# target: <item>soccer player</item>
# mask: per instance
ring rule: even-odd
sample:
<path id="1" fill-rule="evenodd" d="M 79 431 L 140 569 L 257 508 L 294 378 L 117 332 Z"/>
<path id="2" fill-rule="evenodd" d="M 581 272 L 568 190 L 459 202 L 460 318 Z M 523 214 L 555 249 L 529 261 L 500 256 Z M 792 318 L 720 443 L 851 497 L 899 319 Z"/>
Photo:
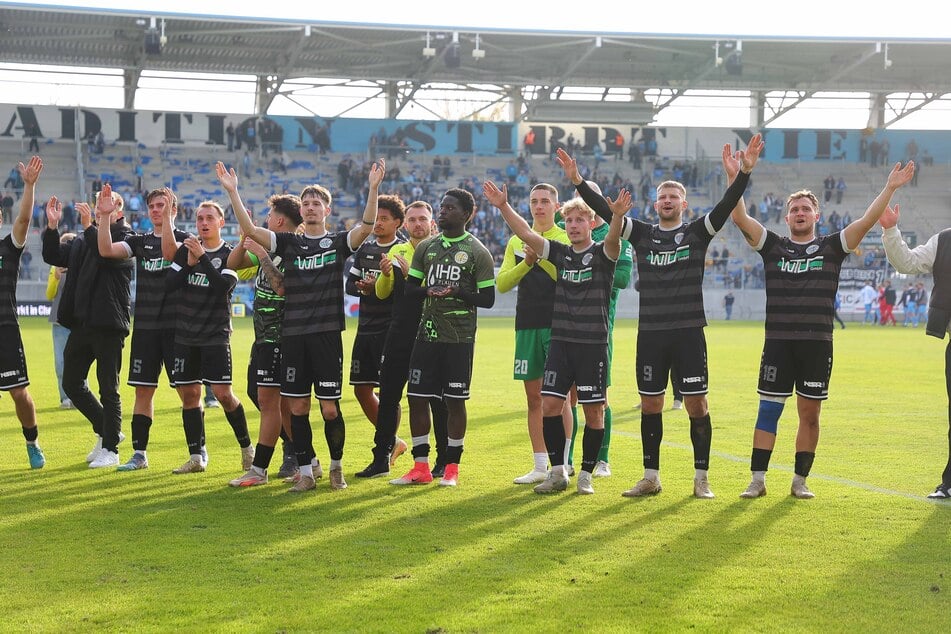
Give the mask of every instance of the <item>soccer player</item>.
<path id="1" fill-rule="evenodd" d="M 355 252 L 345 287 L 346 293 L 359 298 L 359 315 L 357 332 L 353 342 L 350 379 L 357 400 L 370 423 L 376 428 L 380 401 L 374 391 L 380 384 L 380 361 L 392 308 L 392 297 L 378 298 L 375 291 L 375 283 L 380 274 L 381 259 L 392 247 L 404 241 L 396 235 L 404 220 L 404 204 L 397 195 L 378 196 L 376 220 L 373 227 L 373 238 L 365 241 Z M 406 442 L 397 438 L 393 453 L 393 460 L 406 450 Z"/>
<path id="2" fill-rule="evenodd" d="M 0 391 L 9 392 L 14 404 L 17 417 L 20 422 L 26 443 L 29 464 L 32 469 L 39 469 L 45 466 L 45 456 L 37 441 L 38 435 L 35 406 L 28 389 L 29 381 L 23 345 L 17 317 L 16 292 L 20 266 L 20 257 L 23 252 L 33 211 L 36 183 L 43 168 L 43 161 L 35 155 L 26 165 L 18 163 L 17 168 L 24 183 L 24 188 L 19 211 L 13 222 L 12 232 L 0 240 L 0 328 Z"/>
<path id="3" fill-rule="evenodd" d="M 162 366 L 171 382 L 174 355 L 175 323 L 177 308 L 177 294 L 166 291 L 166 275 L 174 253 L 163 253 L 162 235 L 164 223 L 170 207 L 173 220 L 177 214 L 177 201 L 175 195 L 167 188 L 153 190 L 147 195 L 146 202 L 153 230 L 145 234 L 135 233 L 128 235 L 122 241 L 112 242 L 109 232 L 98 232 L 98 247 L 100 257 L 119 260 L 134 258 L 136 262 L 136 298 L 130 356 L 128 383 L 135 389 L 135 401 L 131 423 L 133 454 L 127 462 L 117 467 L 117 471 L 130 471 L 148 468 L 147 450 L 150 428 L 153 421 L 153 402 Z M 179 242 L 187 237 L 187 233 L 174 228 L 174 239 Z"/>
<path id="4" fill-rule="evenodd" d="M 330 485 L 334 491 L 348 487 L 341 471 L 345 439 L 345 424 L 339 405 L 341 396 L 343 363 L 342 332 L 345 326 L 342 275 L 345 261 L 371 233 L 376 219 L 378 190 L 385 172 L 385 162 L 381 159 L 372 166 L 368 176 L 369 194 L 361 223 L 348 232 L 331 233 L 326 230 L 326 219 L 330 215 L 332 199 L 329 190 L 319 185 L 305 187 L 300 196 L 303 233 L 276 232 L 254 225 L 237 194 L 237 174 L 219 162 L 216 167 L 219 180 L 231 199 L 243 234 L 265 247 L 271 255 L 280 257 L 284 264 L 285 309 L 282 335 L 281 398 L 290 401 L 292 436 L 300 467 L 299 478 L 289 492 L 298 493 L 316 488 L 313 466 L 313 432 L 310 421 L 311 391 L 315 392 L 319 402 L 331 458 Z"/>
<path id="5" fill-rule="evenodd" d="M 514 379 L 523 382 L 527 403 L 527 417 L 529 437 L 532 447 L 534 467 L 531 471 L 514 479 L 514 484 L 534 484 L 544 481 L 548 476 L 548 456 L 543 434 L 542 393 L 542 378 L 551 338 L 551 324 L 557 273 L 556 266 L 547 260 L 539 258 L 538 254 L 517 235 L 513 235 L 508 241 L 496 284 L 499 291 L 505 293 L 518 286 L 516 306 Z M 530 191 L 530 206 L 533 223 L 531 229 L 546 239 L 568 244 L 567 232 L 555 224 L 555 216 L 558 206 L 558 189 L 547 183 L 538 183 Z"/>
<path id="6" fill-rule="evenodd" d="M 899 204 L 886 208 L 879 221 L 883 229 L 883 242 L 887 259 L 898 272 L 906 274 L 933 274 L 934 282 L 926 325 L 926 334 L 943 340 L 951 322 L 951 230 L 946 229 L 932 236 L 927 242 L 912 249 L 907 246 L 897 226 L 900 216 Z M 938 485 L 927 497 L 931 499 L 951 499 L 951 343 L 945 352 L 945 367 L 946 387 L 949 398 L 949 458 Z M 916 284 L 916 293 L 926 293 L 921 282 Z"/>
<path id="7" fill-rule="evenodd" d="M 636 374 L 641 403 L 641 430 L 644 477 L 622 495 L 628 498 L 661 493 L 659 452 L 663 434 L 664 395 L 671 370 L 679 381 L 690 423 L 690 434 L 694 452 L 694 496 L 707 499 L 714 497 L 709 485 L 708 475 L 712 428 L 706 397 L 708 380 L 702 283 L 707 249 L 714 235 L 723 227 L 745 188 L 762 146 L 761 136 L 757 135 L 750 140 L 741 174 L 710 213 L 690 223 L 683 223 L 682 214 L 688 207 L 684 185 L 675 181 L 665 181 L 658 186 L 654 207 L 659 217 L 658 225 L 625 218 L 621 236 L 632 244 L 637 260 L 640 296 L 640 311 L 637 337 Z M 605 199 L 591 190 L 581 178 L 574 160 L 564 150 L 558 150 L 558 160 L 584 200 L 605 220 L 610 220 L 610 209 Z"/>
<path id="8" fill-rule="evenodd" d="M 232 487 L 243 487 L 260 485 L 268 483 L 267 471 L 282 429 L 285 413 L 289 425 L 290 410 L 280 396 L 280 368 L 282 352 L 281 336 L 284 313 L 284 262 L 278 255 L 272 260 L 263 247 L 250 238 L 244 238 L 229 256 L 228 266 L 232 271 L 257 266 L 253 307 L 253 322 L 255 338 L 252 348 L 248 377 L 249 385 L 248 390 L 261 414 L 259 436 L 252 465 L 244 475 L 229 482 Z M 280 232 L 294 231 L 302 222 L 299 197 L 290 195 L 274 195 L 269 198 L 266 225 L 269 231 Z"/>
<path id="9" fill-rule="evenodd" d="M 585 428 L 582 444 L 582 467 L 576 483 L 580 494 L 593 494 L 592 476 L 604 435 L 605 374 L 607 367 L 608 313 L 615 266 L 620 252 L 620 235 L 623 216 L 632 207 L 629 193 L 623 190 L 616 201 L 609 201 L 613 214 L 606 240 L 600 244 L 591 239 L 595 214 L 580 198 L 569 201 L 562 209 L 570 245 L 550 240 L 536 233 L 508 204 L 505 185 L 501 191 L 491 180 L 483 184 L 483 194 L 498 209 L 513 232 L 540 256 L 558 268 L 559 278 L 555 288 L 550 347 L 544 368 L 544 383 L 541 389 L 544 439 L 552 467 L 545 481 L 533 488 L 536 493 L 550 493 L 565 490 L 569 481 L 564 466 L 565 428 L 562 414 L 570 388 L 574 385 L 584 412 Z"/>
<path id="10" fill-rule="evenodd" d="M 414 467 L 403 477 L 393 480 L 392 484 L 425 484 L 433 480 L 429 466 L 430 398 L 445 398 L 448 412 L 447 464 L 439 485 L 456 486 L 467 424 L 466 401 L 469 397 L 473 358 L 477 307 L 490 308 L 495 302 L 494 262 L 488 249 L 465 229 L 474 212 L 474 199 L 468 191 L 456 188 L 447 191 L 442 198 L 437 222 L 441 233 L 421 243 L 415 251 L 407 280 L 407 292 L 416 297 L 425 295 L 421 318 L 410 363 L 408 396 L 414 460 Z"/>
<path id="11" fill-rule="evenodd" d="M 241 450 L 241 469 L 250 470 L 254 456 L 243 406 L 232 390 L 231 328 L 231 297 L 238 275 L 226 265 L 232 248 L 220 235 L 225 222 L 223 209 L 215 201 L 203 201 L 196 210 L 196 226 L 199 237 L 190 236 L 185 239 L 175 255 L 166 280 L 167 289 L 179 292 L 172 378 L 182 402 L 182 420 L 190 457 L 174 474 L 198 473 L 205 470 L 208 460 L 204 445 L 204 419 L 202 407 L 202 383 L 210 384 L 214 395 L 221 405 Z M 174 243 L 172 210 L 169 206 L 163 229 L 163 239 L 166 247 Z"/>
<path id="12" fill-rule="evenodd" d="M 820 218 L 819 201 L 811 191 L 803 190 L 792 193 L 786 201 L 786 220 L 790 236 L 783 237 L 768 230 L 747 215 L 742 199 L 731 216 L 749 245 L 763 258 L 766 275 L 766 307 L 765 340 L 761 361 L 758 390 L 760 401 L 754 432 L 751 461 L 752 481 L 740 497 L 755 498 L 766 494 L 765 476 L 775 443 L 778 424 L 786 399 L 796 392 L 799 421 L 791 494 L 800 500 L 815 497 L 805 482 L 814 460 L 819 437 L 819 420 L 821 404 L 828 396 L 833 359 L 833 324 L 834 304 L 842 262 L 853 251 L 882 215 L 895 191 L 911 180 L 915 169 L 912 161 L 902 168 L 897 163 L 890 173 L 885 186 L 863 215 L 840 231 L 819 237 L 816 230 Z M 734 179 L 745 160 L 741 152 L 732 155 L 727 144 L 723 150 L 723 165 L 729 180 Z"/>
<path id="13" fill-rule="evenodd" d="M 69 243 L 60 244 L 58 226 L 62 216 L 62 205 L 52 196 L 46 208 L 48 225 L 42 235 L 44 260 L 47 264 L 69 268 L 58 312 L 58 321 L 70 330 L 64 354 L 63 388 L 70 400 L 90 423 L 97 437 L 96 445 L 86 458 L 90 468 L 118 467 L 118 444 L 123 437 L 121 433 L 121 401 L 119 391 L 119 380 L 124 342 L 129 333 L 131 317 L 131 282 L 134 266 L 131 261 L 101 258 L 98 248 L 98 228 L 93 223 L 89 206 L 84 203 L 77 204 L 84 232 Z M 123 216 L 123 200 L 107 182 L 99 193 L 96 204 L 96 214 L 100 229 L 109 231 L 112 242 L 120 241 L 133 233 Z M 94 361 L 100 398 L 96 398 L 89 389 L 86 379 Z"/>
<path id="14" fill-rule="evenodd" d="M 372 478 L 388 475 L 399 440 L 396 436 L 401 414 L 400 402 L 408 377 L 410 358 L 416 338 L 422 306 L 422 297 L 408 297 L 405 292 L 405 279 L 416 248 L 422 241 L 435 233 L 431 206 L 426 201 L 415 201 L 405 208 L 404 228 L 410 240 L 395 245 L 388 253 L 381 255 L 380 272 L 373 288 L 378 299 L 392 299 L 392 310 L 381 356 L 379 383 L 379 406 L 373 452 L 373 461 L 363 470 L 357 473 L 358 477 Z M 431 471 L 433 477 L 444 475 L 447 435 L 447 415 L 445 402 L 433 397 L 430 401 L 437 452 L 437 460 Z"/>

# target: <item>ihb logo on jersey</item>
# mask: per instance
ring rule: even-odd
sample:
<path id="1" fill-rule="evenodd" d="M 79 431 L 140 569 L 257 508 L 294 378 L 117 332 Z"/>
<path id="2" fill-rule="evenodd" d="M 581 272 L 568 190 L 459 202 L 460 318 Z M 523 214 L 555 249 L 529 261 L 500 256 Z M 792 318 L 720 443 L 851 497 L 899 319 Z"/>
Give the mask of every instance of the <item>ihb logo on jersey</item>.
<path id="1" fill-rule="evenodd" d="M 294 267 L 300 270 L 316 270 L 336 262 L 336 251 L 332 251 L 305 257 L 297 256 L 294 261 Z"/>
<path id="2" fill-rule="evenodd" d="M 592 267 L 575 270 L 562 270 L 562 274 L 561 279 L 569 283 L 578 284 L 588 282 L 592 279 L 593 275 Z"/>
<path id="3" fill-rule="evenodd" d="M 436 263 L 430 267 L 427 285 L 432 286 L 454 282 L 460 282 L 462 271 L 461 267 L 455 265 Z"/>
<path id="4" fill-rule="evenodd" d="M 690 250 L 689 245 L 683 245 L 672 251 L 662 251 L 656 252 L 652 251 L 648 253 L 646 259 L 649 264 L 656 266 L 668 266 L 680 261 L 689 260 Z"/>
<path id="5" fill-rule="evenodd" d="M 824 262 L 823 256 L 819 256 L 814 258 L 807 258 L 791 259 L 781 258 L 777 263 L 779 268 L 782 272 L 799 274 L 813 271 L 822 270 Z"/>

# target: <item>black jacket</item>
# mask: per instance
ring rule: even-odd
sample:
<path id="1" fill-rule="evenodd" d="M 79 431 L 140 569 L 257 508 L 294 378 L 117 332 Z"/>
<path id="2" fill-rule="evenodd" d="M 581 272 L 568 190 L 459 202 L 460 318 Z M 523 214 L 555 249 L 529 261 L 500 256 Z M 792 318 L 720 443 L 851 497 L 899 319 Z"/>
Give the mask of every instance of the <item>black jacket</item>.
<path id="1" fill-rule="evenodd" d="M 84 327 L 116 330 L 128 334 L 130 328 L 131 310 L 131 284 L 135 262 L 131 259 L 109 259 L 100 257 L 97 242 L 97 228 L 93 224 L 75 239 L 65 244 L 60 244 L 58 231 L 48 228 L 42 233 L 43 259 L 47 264 L 69 268 L 57 316 L 58 322 L 68 328 Z M 121 241 L 134 231 L 124 221 L 110 225 L 113 242 Z"/>

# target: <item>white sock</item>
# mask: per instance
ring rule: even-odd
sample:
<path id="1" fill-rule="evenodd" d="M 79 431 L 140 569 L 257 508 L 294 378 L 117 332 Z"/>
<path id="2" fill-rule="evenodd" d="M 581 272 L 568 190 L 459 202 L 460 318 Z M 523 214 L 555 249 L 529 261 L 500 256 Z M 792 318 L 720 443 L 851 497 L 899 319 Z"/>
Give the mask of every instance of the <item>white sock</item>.
<path id="1" fill-rule="evenodd" d="M 547 471 L 548 459 L 547 453 L 543 452 L 538 452 L 534 453 L 533 452 L 534 468 L 535 471 Z"/>
<path id="2" fill-rule="evenodd" d="M 645 469 L 644 474 L 644 479 L 659 481 L 659 470 L 653 469 Z"/>
<path id="3" fill-rule="evenodd" d="M 309 477 L 313 479 L 314 475 L 313 474 L 313 467 L 310 465 L 304 465 L 300 467 L 300 473 L 301 477 L 305 476 Z"/>
<path id="4" fill-rule="evenodd" d="M 190 454 L 190 459 L 196 462 L 202 462 L 202 456 L 199 454 Z"/>
<path id="5" fill-rule="evenodd" d="M 570 451 L 571 445 L 571 441 L 570 437 L 565 440 L 564 456 L 564 460 L 565 472 L 567 474 L 568 465 L 571 463 L 571 455 Z"/>
<path id="6" fill-rule="evenodd" d="M 766 471 L 752 471 L 752 482 L 758 482 L 765 483 L 765 479 Z"/>
<path id="7" fill-rule="evenodd" d="M 146 450 L 136 450 L 134 453 L 141 455 L 144 459 L 145 458 L 147 457 Z"/>
<path id="8" fill-rule="evenodd" d="M 337 460 L 331 459 L 330 462 L 330 469 L 333 470 L 338 469 L 342 469 L 342 460 Z"/>
<path id="9" fill-rule="evenodd" d="M 706 479 L 708 474 L 708 470 L 702 469 L 695 469 L 695 479 L 699 480 Z"/>
<path id="10" fill-rule="evenodd" d="M 252 465 L 251 470 L 252 471 L 258 475 L 263 477 L 267 474 L 266 469 L 265 469 Z"/>
<path id="11" fill-rule="evenodd" d="M 429 438 L 428 434 L 424 436 L 415 436 L 411 439 L 413 447 L 429 443 Z"/>
<path id="12" fill-rule="evenodd" d="M 793 478 L 793 484 L 805 484 L 806 478 L 797 474 L 795 474 Z"/>

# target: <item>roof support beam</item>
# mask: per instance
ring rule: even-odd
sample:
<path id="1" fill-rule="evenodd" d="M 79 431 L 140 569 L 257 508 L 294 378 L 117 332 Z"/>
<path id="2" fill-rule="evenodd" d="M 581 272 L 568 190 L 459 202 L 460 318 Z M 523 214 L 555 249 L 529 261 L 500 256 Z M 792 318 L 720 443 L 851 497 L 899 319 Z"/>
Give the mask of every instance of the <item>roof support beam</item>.
<path id="1" fill-rule="evenodd" d="M 134 109 L 134 102 L 138 84 L 141 74 L 141 67 L 123 70 L 124 110 L 130 110 Z"/>

